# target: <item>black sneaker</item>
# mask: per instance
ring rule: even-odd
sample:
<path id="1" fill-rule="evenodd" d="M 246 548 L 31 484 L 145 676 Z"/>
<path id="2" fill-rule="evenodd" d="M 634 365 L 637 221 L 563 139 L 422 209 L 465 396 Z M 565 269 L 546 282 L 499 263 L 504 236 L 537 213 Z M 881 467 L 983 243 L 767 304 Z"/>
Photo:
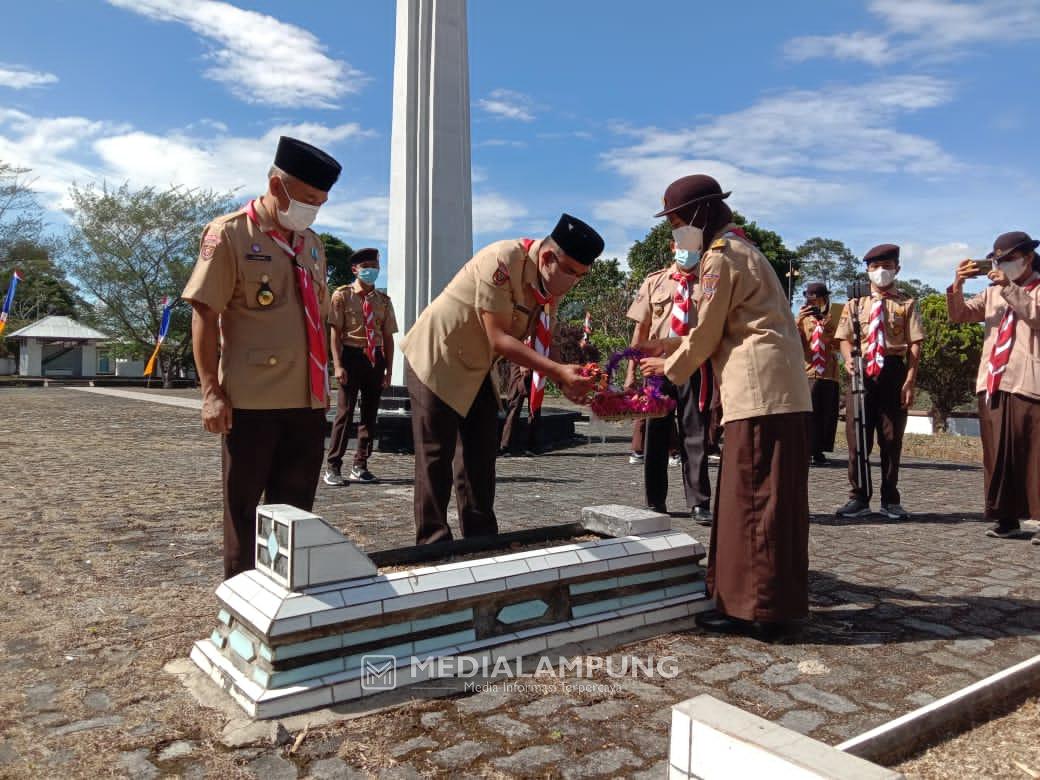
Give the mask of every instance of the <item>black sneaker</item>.
<path id="1" fill-rule="evenodd" d="M 840 517 L 860 517 L 872 514 L 869 503 L 856 498 L 852 498 L 834 513 Z"/>
<path id="2" fill-rule="evenodd" d="M 990 528 L 985 532 L 986 536 L 993 538 L 1002 538 L 1000 539 L 1017 538 L 1023 536 L 1023 531 L 1020 526 L 1003 526 L 998 523 Z"/>
<path id="3" fill-rule="evenodd" d="M 646 505 L 649 510 L 662 514 L 668 514 L 667 510 L 666 505 L 662 504 L 657 505 L 650 504 Z"/>
<path id="4" fill-rule="evenodd" d="M 819 454 L 813 455 L 811 461 L 811 465 L 818 466 L 827 466 L 830 462 L 824 454 L 820 453 Z"/>
<path id="5" fill-rule="evenodd" d="M 324 483 L 331 486 L 343 486 L 347 484 L 342 475 L 339 467 L 328 466 L 325 470 L 323 477 Z"/>
<path id="6" fill-rule="evenodd" d="M 691 518 L 700 525 L 705 526 L 711 526 L 713 518 L 712 512 L 710 510 L 707 506 L 696 506 L 691 512 Z"/>
<path id="7" fill-rule="evenodd" d="M 351 480 L 363 483 L 374 483 L 378 481 L 376 477 L 365 467 L 358 467 L 356 466 L 352 468 L 350 476 Z"/>

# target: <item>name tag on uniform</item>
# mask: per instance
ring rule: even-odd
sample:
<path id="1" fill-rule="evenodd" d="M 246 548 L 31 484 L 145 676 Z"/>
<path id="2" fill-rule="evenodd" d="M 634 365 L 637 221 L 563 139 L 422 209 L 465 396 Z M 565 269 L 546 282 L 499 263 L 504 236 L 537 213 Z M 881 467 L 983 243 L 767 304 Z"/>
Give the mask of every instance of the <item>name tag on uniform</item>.
<path id="1" fill-rule="evenodd" d="M 255 254 L 251 253 L 246 255 L 245 257 L 247 261 L 255 261 L 269 262 L 273 259 L 271 255 Z"/>

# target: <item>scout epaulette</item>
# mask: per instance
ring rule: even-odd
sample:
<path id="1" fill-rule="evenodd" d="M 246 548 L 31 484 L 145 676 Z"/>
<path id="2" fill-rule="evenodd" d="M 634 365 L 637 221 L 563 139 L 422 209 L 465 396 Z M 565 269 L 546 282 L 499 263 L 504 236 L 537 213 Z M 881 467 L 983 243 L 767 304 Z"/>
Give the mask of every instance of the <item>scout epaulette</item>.
<path id="1" fill-rule="evenodd" d="M 726 248 L 727 243 L 725 237 L 716 239 L 711 245 L 710 248 L 712 250 L 722 250 Z"/>

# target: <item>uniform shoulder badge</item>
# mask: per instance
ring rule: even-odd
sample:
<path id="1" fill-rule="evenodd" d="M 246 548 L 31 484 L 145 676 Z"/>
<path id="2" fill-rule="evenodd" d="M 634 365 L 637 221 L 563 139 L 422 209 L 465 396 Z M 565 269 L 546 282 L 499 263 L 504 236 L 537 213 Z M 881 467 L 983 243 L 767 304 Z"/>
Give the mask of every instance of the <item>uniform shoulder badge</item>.
<path id="1" fill-rule="evenodd" d="M 726 248 L 727 244 L 727 240 L 724 238 L 718 238 L 711 244 L 710 249 L 713 250 L 721 250 Z"/>
<path id="2" fill-rule="evenodd" d="M 510 279 L 510 275 L 508 265 L 503 260 L 499 259 L 498 262 L 498 266 L 493 275 L 492 282 L 495 286 L 501 286 L 507 283 Z"/>

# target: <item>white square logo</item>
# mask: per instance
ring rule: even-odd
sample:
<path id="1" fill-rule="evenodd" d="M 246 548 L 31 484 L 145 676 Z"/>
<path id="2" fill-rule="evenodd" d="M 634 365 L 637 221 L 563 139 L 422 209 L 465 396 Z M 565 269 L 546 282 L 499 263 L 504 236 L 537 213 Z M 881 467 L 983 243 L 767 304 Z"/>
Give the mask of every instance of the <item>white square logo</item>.
<path id="1" fill-rule="evenodd" d="M 396 667 L 397 657 L 390 655 L 363 655 L 362 664 L 361 689 L 368 691 L 384 691 L 396 689 Z"/>

